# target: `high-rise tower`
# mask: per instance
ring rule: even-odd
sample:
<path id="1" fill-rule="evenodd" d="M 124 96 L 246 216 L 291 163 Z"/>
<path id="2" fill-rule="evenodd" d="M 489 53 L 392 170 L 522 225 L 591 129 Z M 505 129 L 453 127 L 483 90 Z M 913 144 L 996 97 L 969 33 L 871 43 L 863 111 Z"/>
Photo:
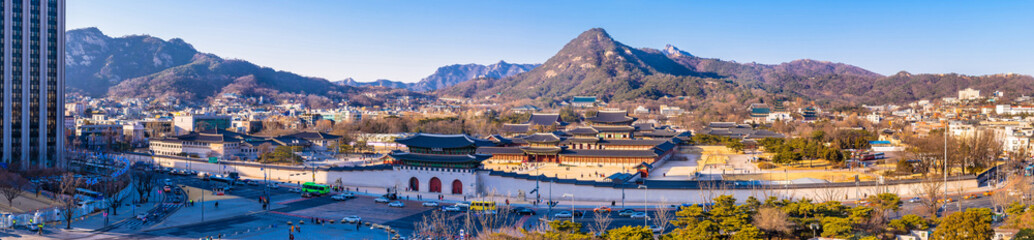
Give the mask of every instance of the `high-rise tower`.
<path id="1" fill-rule="evenodd" d="M 2 34 L 0 38 L 0 67 L 2 79 L 2 121 L 0 121 L 2 160 L 9 168 L 26 169 L 33 167 L 59 167 L 64 165 L 63 151 L 65 139 L 63 126 L 64 66 L 64 30 L 65 0 L 0 0 L 0 14 Z"/>

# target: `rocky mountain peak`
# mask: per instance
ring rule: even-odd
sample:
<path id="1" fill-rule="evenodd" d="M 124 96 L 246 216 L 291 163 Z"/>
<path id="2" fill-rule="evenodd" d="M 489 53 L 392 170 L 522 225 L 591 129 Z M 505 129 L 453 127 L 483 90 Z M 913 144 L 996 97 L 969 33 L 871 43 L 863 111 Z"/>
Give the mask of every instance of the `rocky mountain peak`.
<path id="1" fill-rule="evenodd" d="M 667 44 L 662 52 L 666 55 L 672 57 L 691 57 L 694 56 L 686 52 L 679 49 L 673 45 L 669 44 Z"/>

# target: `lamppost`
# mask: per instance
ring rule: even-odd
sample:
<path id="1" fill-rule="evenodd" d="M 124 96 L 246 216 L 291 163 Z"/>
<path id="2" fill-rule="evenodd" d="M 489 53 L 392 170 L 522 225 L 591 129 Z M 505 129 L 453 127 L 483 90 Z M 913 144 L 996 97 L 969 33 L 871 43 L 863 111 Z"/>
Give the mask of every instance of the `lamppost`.
<path id="1" fill-rule="evenodd" d="M 820 227 L 820 225 L 818 223 L 814 222 L 810 224 L 809 227 L 813 232 L 813 237 L 817 237 L 817 229 L 821 228 Z"/>
<path id="2" fill-rule="evenodd" d="M 644 197 L 643 201 L 644 207 L 644 214 L 646 214 L 646 217 L 644 217 L 644 226 L 648 226 L 647 219 L 648 221 L 648 209 L 649 207 L 647 203 L 648 195 L 648 187 L 645 185 L 640 185 L 636 188 L 640 188 L 645 189 L 644 192 Z"/>
<path id="3" fill-rule="evenodd" d="M 570 197 L 571 199 L 571 221 L 574 222 L 574 211 L 575 213 L 574 206 L 574 195 L 569 193 L 565 193 L 562 197 Z"/>

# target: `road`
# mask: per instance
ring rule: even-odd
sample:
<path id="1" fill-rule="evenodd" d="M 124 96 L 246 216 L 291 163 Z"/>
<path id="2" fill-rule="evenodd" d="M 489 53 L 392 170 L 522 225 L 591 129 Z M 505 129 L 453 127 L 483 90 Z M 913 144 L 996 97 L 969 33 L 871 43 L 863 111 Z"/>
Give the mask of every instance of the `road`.
<path id="1" fill-rule="evenodd" d="M 286 223 L 290 222 L 296 225 L 302 221 L 307 222 L 299 227 L 305 231 L 329 231 L 346 236 L 369 236 L 363 234 L 385 234 L 380 230 L 371 230 L 367 225 L 356 229 L 355 224 L 334 223 L 317 226 L 312 224 L 312 220 L 319 219 L 327 222 L 331 220 L 338 221 L 347 216 L 356 215 L 363 218 L 364 223 L 374 223 L 389 226 L 403 236 L 411 236 L 414 231 L 415 225 L 433 214 L 437 208 L 421 206 L 422 201 L 401 199 L 406 206 L 402 208 L 393 208 L 381 203 L 374 203 L 375 196 L 359 193 L 356 198 L 340 201 L 334 200 L 327 196 L 308 198 L 301 198 L 299 193 L 288 191 L 292 187 L 286 186 L 275 189 L 268 189 L 271 205 L 268 210 L 244 212 L 211 220 L 190 222 L 174 226 L 151 227 L 155 220 L 149 219 L 146 223 L 140 220 L 126 221 L 110 229 L 111 232 L 129 233 L 134 238 L 173 237 L 194 239 L 207 236 L 217 236 L 221 234 L 224 238 L 249 239 L 263 239 L 275 232 L 286 231 Z M 532 208 L 537 214 L 533 216 L 510 215 L 498 224 L 516 225 L 531 230 L 546 221 L 553 219 L 556 212 L 572 209 L 562 201 L 551 211 L 541 205 Z M 227 194 L 242 199 L 243 203 L 260 208 L 259 197 L 267 195 L 266 186 L 236 185 Z M 162 201 L 166 208 L 148 211 L 162 221 L 183 206 L 177 203 L 177 194 L 187 195 L 182 188 L 175 188 L 173 194 L 166 194 Z M 168 176 L 175 185 L 203 189 L 225 186 L 224 183 L 205 181 L 193 176 Z M 608 228 L 643 224 L 643 220 L 618 216 L 619 206 L 610 213 L 606 213 L 612 221 Z M 573 218 L 575 222 L 583 223 L 583 230 L 588 231 L 594 220 L 595 213 L 589 208 L 574 208 L 585 214 Z M 467 217 L 476 222 L 476 216 L 463 212 L 443 212 L 446 219 L 458 224 L 467 222 Z M 992 206 L 989 197 L 961 201 L 962 208 L 985 207 Z M 921 206 L 917 203 L 904 203 L 902 213 Z M 948 205 L 948 211 L 956 211 L 959 204 L 953 203 Z M 650 209 L 646 214 L 652 218 L 657 215 L 656 209 Z M 669 208 L 669 214 L 674 215 L 674 210 Z M 646 224 L 654 224 L 649 219 Z M 670 225 L 664 232 L 670 231 Z"/>

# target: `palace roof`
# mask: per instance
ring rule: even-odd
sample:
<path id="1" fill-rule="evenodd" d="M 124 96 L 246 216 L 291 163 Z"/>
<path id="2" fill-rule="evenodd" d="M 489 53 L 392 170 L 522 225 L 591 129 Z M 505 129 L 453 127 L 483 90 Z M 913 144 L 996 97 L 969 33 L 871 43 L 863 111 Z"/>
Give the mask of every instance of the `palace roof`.
<path id="1" fill-rule="evenodd" d="M 436 148 L 458 148 L 484 146 L 493 146 L 496 144 L 488 140 L 476 139 L 464 134 L 450 134 L 452 135 L 440 134 L 417 133 L 407 137 L 398 139 L 395 142 L 411 147 Z"/>
<path id="2" fill-rule="evenodd" d="M 638 118 L 630 117 L 628 116 L 626 111 L 599 111 L 596 116 L 586 119 L 586 120 L 594 123 L 617 124 L 622 124 L 620 123 L 628 124 L 636 120 Z"/>

